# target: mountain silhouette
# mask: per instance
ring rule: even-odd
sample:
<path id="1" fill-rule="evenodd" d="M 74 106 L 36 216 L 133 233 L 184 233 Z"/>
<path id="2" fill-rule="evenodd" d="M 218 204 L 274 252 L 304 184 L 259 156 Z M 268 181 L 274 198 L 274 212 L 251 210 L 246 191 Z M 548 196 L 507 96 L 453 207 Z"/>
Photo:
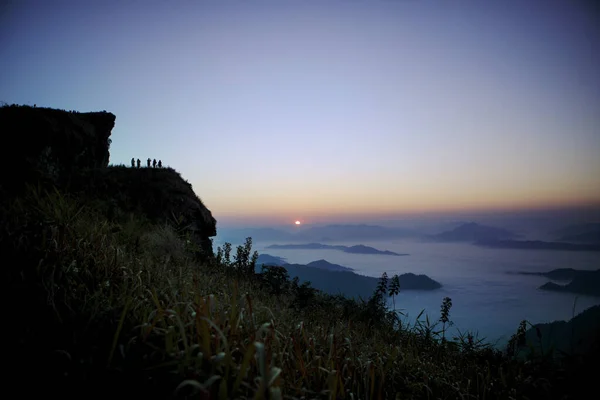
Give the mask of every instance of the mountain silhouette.
<path id="1" fill-rule="evenodd" d="M 584 224 L 572 225 L 561 229 L 555 232 L 554 233 L 558 241 L 563 242 L 583 243 L 592 244 L 600 244 L 600 223 L 588 223 Z"/>
<path id="2" fill-rule="evenodd" d="M 496 240 L 516 238 L 518 236 L 514 233 L 505 229 L 482 225 L 472 222 L 461 225 L 451 230 L 443 232 L 439 234 L 429 236 L 429 239 L 441 242 L 472 242 Z"/>
<path id="3" fill-rule="evenodd" d="M 339 250 L 347 253 L 358 254 L 388 255 L 396 256 L 407 255 L 409 254 L 401 254 L 386 250 L 382 251 L 369 246 L 361 245 L 348 246 L 340 245 L 329 245 L 318 243 L 310 243 L 306 244 L 290 244 L 280 245 L 274 244 L 266 247 L 273 249 L 292 249 L 315 250 Z"/>

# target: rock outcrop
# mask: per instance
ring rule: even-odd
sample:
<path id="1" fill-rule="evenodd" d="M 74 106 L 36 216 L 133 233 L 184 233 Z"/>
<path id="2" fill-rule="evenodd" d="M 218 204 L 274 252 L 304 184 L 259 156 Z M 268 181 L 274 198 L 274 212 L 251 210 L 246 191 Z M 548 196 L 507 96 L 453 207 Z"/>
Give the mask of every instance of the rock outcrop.
<path id="1" fill-rule="evenodd" d="M 70 185 L 72 191 L 77 190 L 81 195 L 110 205 L 105 212 L 109 218 L 117 213 L 128 212 L 140 212 L 153 222 L 158 223 L 169 223 L 178 229 L 190 233 L 190 239 L 201 248 L 205 255 L 213 255 L 211 237 L 216 236 L 216 221 L 211 212 L 195 193 L 190 183 L 183 179 L 178 172 L 170 168 L 133 168 L 122 166 L 110 166 L 106 168 L 84 171 L 72 178 Z"/>
<path id="2" fill-rule="evenodd" d="M 111 134 L 116 118 L 114 114 L 105 111 L 84 113 L 46 108 L 12 105 L 0 107 L 0 130 L 5 136 L 5 142 L 10 141 L 11 145 L 0 146 L 0 156 L 5 165 L 0 171 L 0 200 L 16 196 L 29 184 L 39 184 L 43 187 L 55 186 L 64 192 L 76 194 L 87 201 L 97 201 L 107 207 L 107 214 L 109 218 L 120 212 L 142 212 L 151 222 L 176 224 L 178 229 L 189 232 L 193 241 L 203 250 L 204 255 L 212 253 L 211 237 L 216 235 L 216 220 L 194 192 L 190 183 L 184 180 L 179 173 L 170 168 L 133 168 L 122 166 L 108 166 L 110 154 Z"/>
<path id="3" fill-rule="evenodd" d="M 116 118 L 114 114 L 105 111 L 99 112 L 82 113 L 46 108 L 13 105 L 0 107 L 0 129 L 3 133 L 6 146 L 1 146 L 0 156 L 5 165 L 0 172 L 3 189 L 13 193 L 22 189 L 25 183 L 43 180 L 62 186 L 68 183 L 71 176 L 85 169 L 107 167 L 109 160 L 110 137 Z"/>

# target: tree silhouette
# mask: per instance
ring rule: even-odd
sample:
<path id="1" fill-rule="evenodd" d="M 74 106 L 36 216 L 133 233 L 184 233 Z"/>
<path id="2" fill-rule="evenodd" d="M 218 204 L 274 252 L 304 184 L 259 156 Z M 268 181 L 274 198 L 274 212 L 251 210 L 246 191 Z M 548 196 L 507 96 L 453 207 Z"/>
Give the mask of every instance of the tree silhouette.
<path id="1" fill-rule="evenodd" d="M 395 304 L 395 296 L 399 294 L 400 286 L 399 276 L 396 273 L 392 278 L 390 282 L 389 291 L 388 295 L 392 297 L 394 310 L 396 309 Z"/>

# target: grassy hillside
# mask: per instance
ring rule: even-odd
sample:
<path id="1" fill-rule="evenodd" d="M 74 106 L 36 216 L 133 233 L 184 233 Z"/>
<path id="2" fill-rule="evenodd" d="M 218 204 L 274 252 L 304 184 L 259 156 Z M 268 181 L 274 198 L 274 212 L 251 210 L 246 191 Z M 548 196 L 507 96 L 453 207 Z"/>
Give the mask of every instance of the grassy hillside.
<path id="1" fill-rule="evenodd" d="M 10 182 L 0 181 L 0 251 L 3 259 L 0 282 L 3 304 L 5 380 L 10 397 L 40 398 L 253 399 L 563 399 L 576 398 L 591 387 L 598 353 L 556 356 L 537 343 L 542 333 L 528 343 L 525 320 L 504 352 L 494 350 L 468 332 L 457 338 L 446 337 L 446 329 L 452 322 L 451 298 L 442 299 L 439 320 L 420 319 L 409 327 L 385 307 L 387 296 L 397 296 L 398 281 L 382 276 L 368 299 L 359 301 L 323 293 L 290 276 L 285 268 L 273 266 L 256 273 L 257 253 L 252 251 L 252 239 L 234 249 L 227 243 L 213 254 L 209 239 L 215 232 L 217 223 L 186 181 L 173 169 L 110 167 L 106 165 L 114 115 L 107 113 L 78 114 L 64 111 L 8 106 L 0 112 L 0 127 L 10 134 L 21 135 L 12 170 L 3 172 Z M 28 171 L 25 181 L 17 174 L 19 166 Z M 28 148 L 28 141 L 42 141 Z"/>
<path id="2" fill-rule="evenodd" d="M 178 172 L 171 168 L 132 168 L 124 166 L 110 166 L 105 168 L 83 170 L 71 179 L 67 190 L 75 194 L 88 204 L 93 204 L 110 218 L 123 218 L 123 214 L 131 213 L 143 216 L 153 223 L 163 223 L 168 222 L 179 231 L 188 233 L 188 239 L 192 241 L 207 255 L 212 255 L 212 243 L 208 238 L 216 235 L 216 220 L 200 199 L 195 193 L 190 183 L 183 179 Z"/>
<path id="3" fill-rule="evenodd" d="M 165 398 L 406 398 L 558 398 L 582 388 L 582 382 L 574 381 L 577 365 L 566 371 L 542 355 L 524 363 L 511 354 L 490 350 L 469 335 L 457 340 L 443 340 L 442 321 L 433 327 L 424 320 L 415 326 L 401 326 L 385 308 L 381 291 L 363 303 L 321 293 L 272 271 L 255 275 L 250 241 L 234 251 L 221 248 L 213 260 L 200 265 L 195 262 L 186 239 L 170 224 L 153 223 L 139 213 L 122 211 L 109 218 L 95 207 L 74 196 L 56 191 L 30 187 L 25 195 L 2 205 L 1 249 L 7 260 L 15 260 L 3 266 L 3 295 L 7 296 L 8 349 L 11 381 L 30 392 L 40 383 L 45 393 L 60 392 L 65 398 L 110 395 Z M 451 323 L 451 304 L 446 301 L 440 320 Z"/>

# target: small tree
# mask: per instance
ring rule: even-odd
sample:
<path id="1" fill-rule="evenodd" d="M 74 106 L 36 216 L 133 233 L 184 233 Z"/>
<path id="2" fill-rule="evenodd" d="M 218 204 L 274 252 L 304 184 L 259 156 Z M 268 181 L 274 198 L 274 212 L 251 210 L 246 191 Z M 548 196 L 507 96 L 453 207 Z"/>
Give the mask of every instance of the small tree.
<path id="1" fill-rule="evenodd" d="M 442 342 L 445 342 L 445 337 L 446 325 L 447 323 L 450 327 L 454 323 L 452 323 L 449 318 L 449 313 L 452 306 L 452 302 L 451 298 L 447 297 L 446 296 L 443 300 L 441 307 L 441 313 L 440 322 L 442 322 Z"/>
<path id="2" fill-rule="evenodd" d="M 315 297 L 317 290 L 311 286 L 311 281 L 306 281 L 299 285 L 299 279 L 296 275 L 293 279 L 291 283 L 291 291 L 294 295 L 294 299 L 291 306 L 300 309 L 306 308 L 312 301 Z"/>
<path id="3" fill-rule="evenodd" d="M 526 334 L 528 321 L 522 320 L 520 323 L 516 333 L 511 336 L 508 343 L 506 348 L 506 352 L 509 357 L 516 357 L 521 347 L 525 346 L 526 342 Z"/>
<path id="4" fill-rule="evenodd" d="M 388 277 L 386 272 L 383 272 L 382 276 L 380 278 L 376 291 L 382 294 L 384 297 L 387 293 L 388 281 Z"/>
<path id="5" fill-rule="evenodd" d="M 284 293 L 289 287 L 289 276 L 287 271 L 284 267 L 278 266 L 267 266 L 263 264 L 261 268 L 261 274 L 263 281 L 270 289 L 272 294 L 277 295 Z"/>
<path id="6" fill-rule="evenodd" d="M 250 256 L 252 252 L 252 237 L 247 237 L 244 245 L 237 247 L 234 264 L 237 270 L 242 273 L 248 275 L 254 275 L 255 273 L 256 262 L 257 262 L 259 255 L 256 251 Z"/>
<path id="7" fill-rule="evenodd" d="M 232 246 L 231 243 L 227 242 L 223 244 L 223 249 L 219 246 L 217 249 L 217 253 L 216 258 L 217 264 L 222 266 L 227 267 L 231 266 L 231 250 Z"/>
<path id="8" fill-rule="evenodd" d="M 386 299 L 388 288 L 388 279 L 387 274 L 385 271 L 382 275 L 374 292 L 366 303 L 361 299 L 360 307 L 366 312 L 366 318 L 372 326 L 378 324 L 391 326 L 396 322 L 397 316 L 395 312 L 388 311 L 386 307 Z"/>
<path id="9" fill-rule="evenodd" d="M 394 310 L 396 309 L 395 302 L 395 296 L 399 294 L 400 286 L 399 276 L 396 273 L 392 278 L 390 282 L 390 284 L 388 296 L 391 296 L 393 301 L 393 306 Z"/>

